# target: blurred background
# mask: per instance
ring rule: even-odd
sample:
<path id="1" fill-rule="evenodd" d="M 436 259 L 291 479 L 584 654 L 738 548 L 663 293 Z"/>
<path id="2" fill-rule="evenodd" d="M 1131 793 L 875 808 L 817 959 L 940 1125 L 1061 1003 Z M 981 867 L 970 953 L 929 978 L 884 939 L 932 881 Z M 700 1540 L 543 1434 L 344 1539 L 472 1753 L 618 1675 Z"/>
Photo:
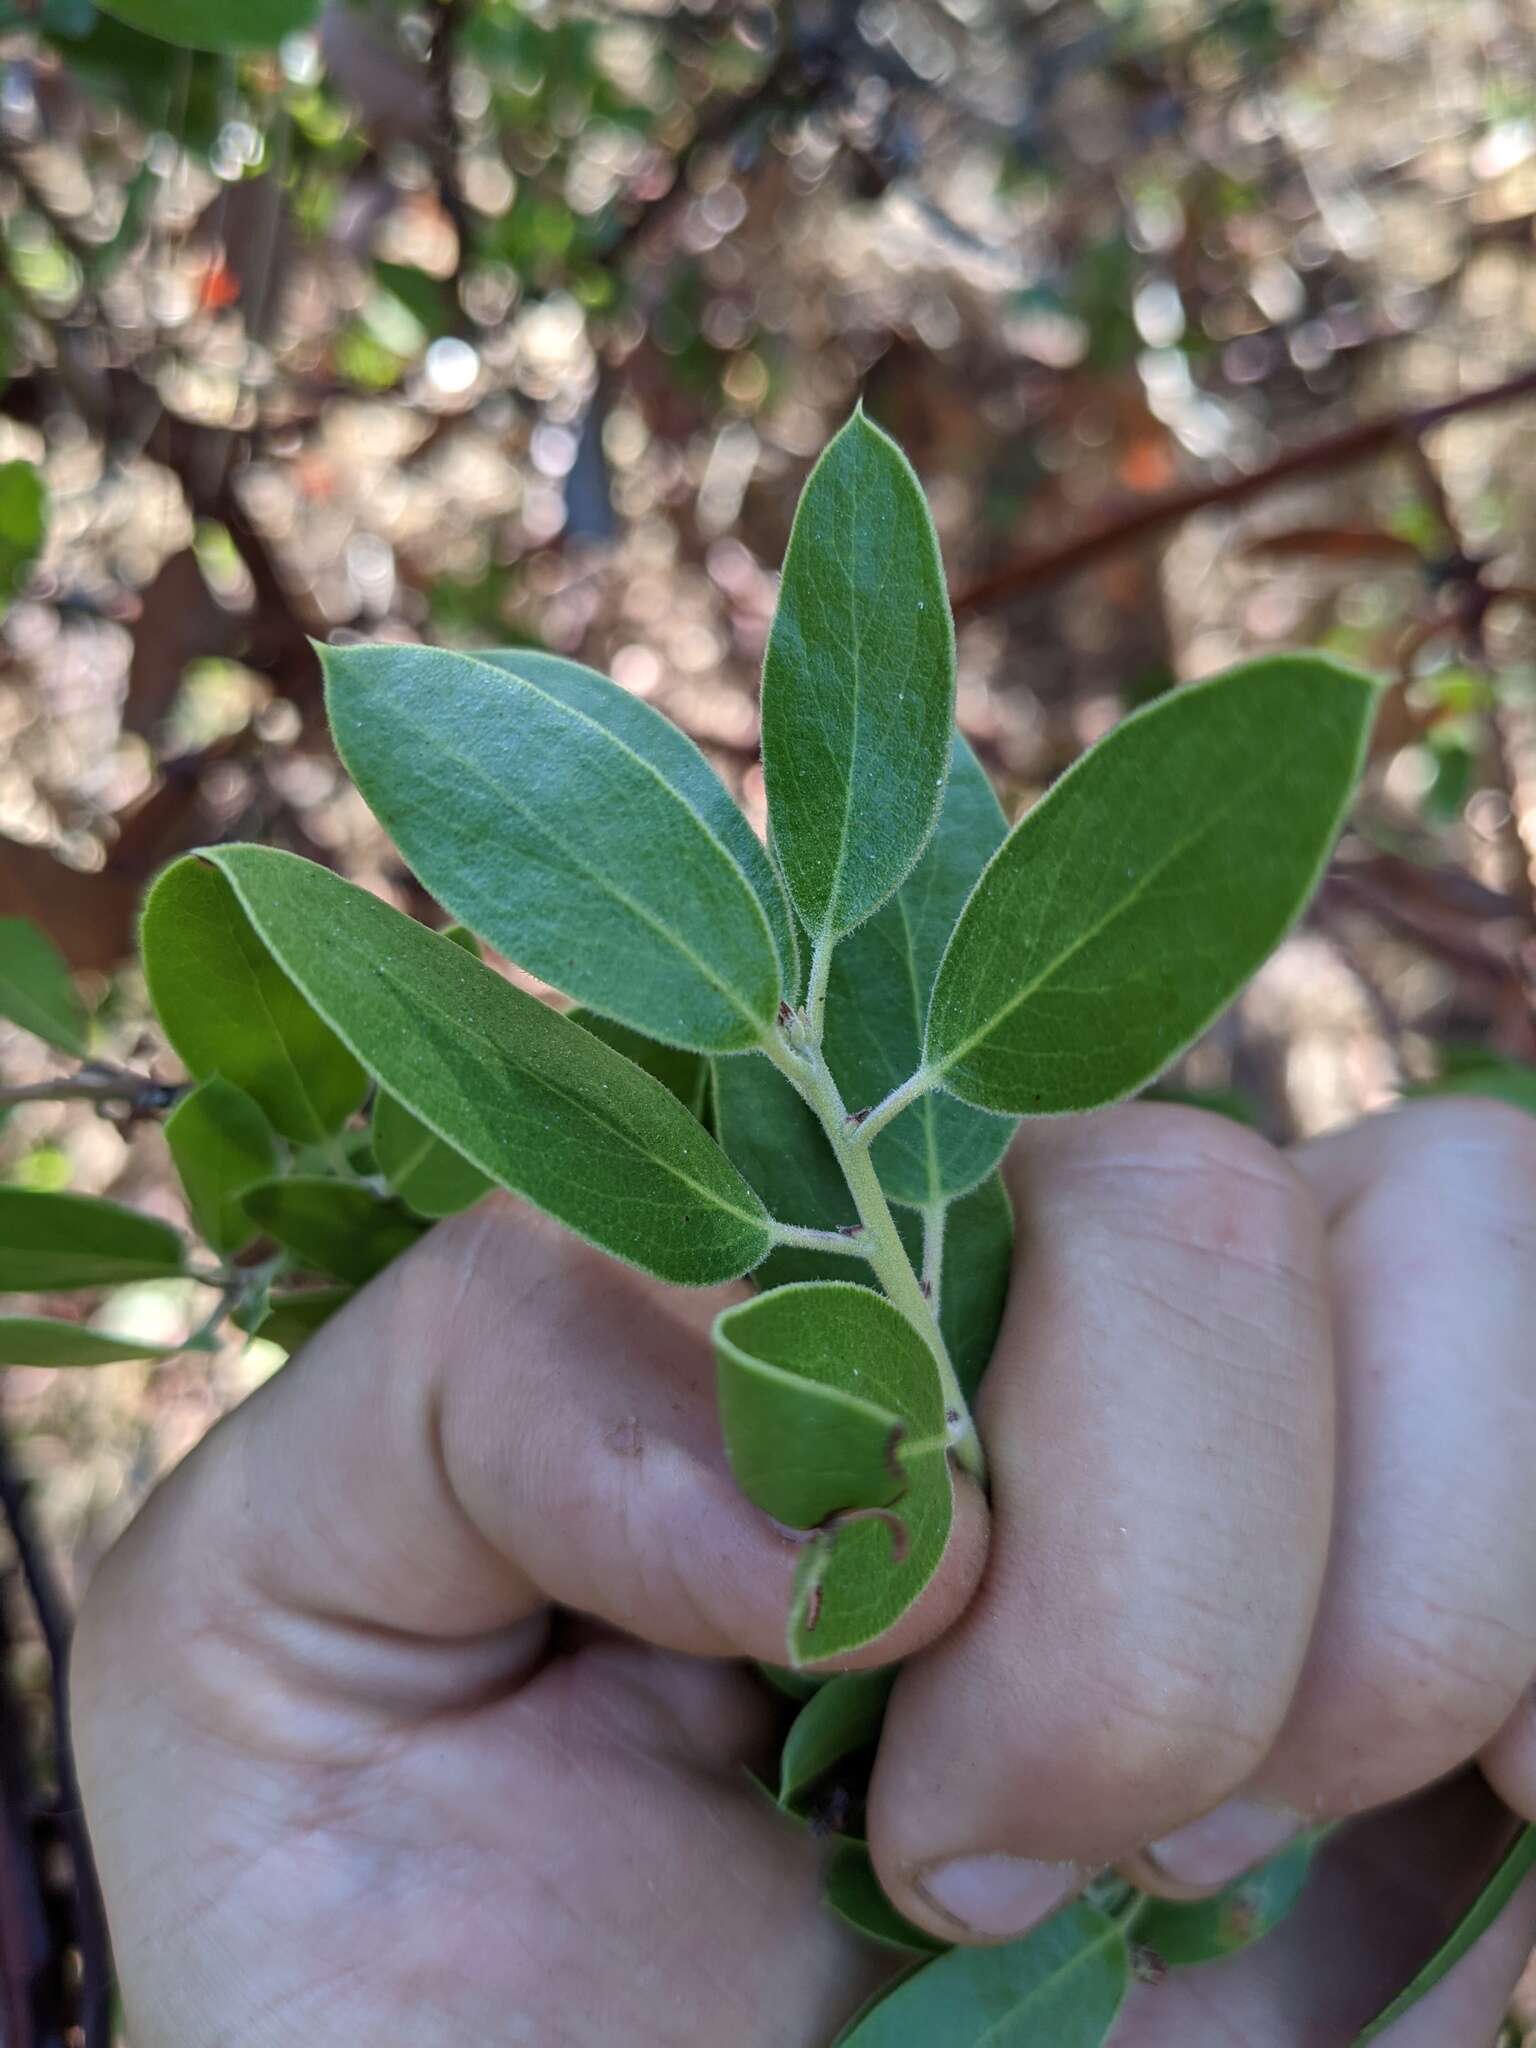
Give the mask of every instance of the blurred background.
<path id="1" fill-rule="evenodd" d="M 961 721 L 1016 814 L 1125 709 L 1251 652 L 1314 643 L 1391 677 L 1365 797 L 1308 923 L 1174 1079 L 1286 1139 L 1438 1080 L 1536 1097 L 1536 5 L 1525 0 L 723 0 L 111 0 L 0 0 L 0 913 L 41 923 L 79 973 L 112 1060 L 170 1079 L 130 957 L 144 883 L 169 856 L 210 838 L 256 838 L 334 865 L 410 910 L 431 912 L 340 773 L 325 737 L 312 637 L 540 645 L 596 664 L 689 730 L 760 819 L 756 682 L 790 516 L 810 462 L 857 398 L 907 447 L 934 504 L 958 614 Z M 152 1482 L 283 1355 L 262 1345 L 75 1376 L 13 1368 L 0 1388 L 6 1496 L 31 1480 L 31 1515 L 67 1598 Z M 38 1097 L 69 1065 L 0 1025 L 0 1181 L 112 1194 L 179 1221 L 179 1199 L 154 1116 Z M 45 1729 L 47 1656 L 2 1538 L 0 1637 L 30 1741 Z M 125 1290 L 107 1305 L 114 1329 L 174 1338 L 192 1312 L 173 1284 Z M 0 2042 L 85 2041 L 63 1981 L 56 2034 L 24 2034 L 0 1997 Z M 0 1752 L 12 1824 L 47 1830 L 15 1790 L 28 1759 Z M 1512 2016 L 1510 2040 L 1536 2040 L 1536 1996 Z"/>

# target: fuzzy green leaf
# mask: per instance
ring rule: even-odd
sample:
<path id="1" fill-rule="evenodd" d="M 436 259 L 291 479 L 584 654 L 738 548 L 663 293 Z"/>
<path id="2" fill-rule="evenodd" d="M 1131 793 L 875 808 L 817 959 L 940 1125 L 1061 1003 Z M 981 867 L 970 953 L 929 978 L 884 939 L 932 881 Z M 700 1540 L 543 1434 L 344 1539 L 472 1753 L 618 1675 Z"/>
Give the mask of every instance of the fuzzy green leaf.
<path id="1" fill-rule="evenodd" d="M 1222 1959 L 1251 1945 L 1271 1932 L 1295 1906 L 1305 1888 L 1316 1837 L 1309 1834 L 1299 1838 L 1278 1855 L 1208 1899 L 1185 1903 L 1149 1898 L 1136 1913 L 1132 1939 L 1169 1967 L 1183 1967 Z"/>
<path id="2" fill-rule="evenodd" d="M 785 1810 L 798 1811 L 804 1795 L 831 1769 L 876 1740 L 896 1673 L 895 1666 L 878 1671 L 839 1674 L 817 1689 L 798 1713 L 781 1750 L 778 1802 Z"/>
<path id="3" fill-rule="evenodd" d="M 0 1291 L 42 1293 L 71 1288 L 116 1286 L 135 1281 L 179 1276 L 184 1269 L 184 1247 L 179 1233 L 167 1223 L 117 1203 L 89 1195 L 0 1186 Z"/>
<path id="4" fill-rule="evenodd" d="M 231 880 L 263 941 L 371 1072 L 425 1124 L 494 1181 L 522 1195 L 607 1251 L 670 1281 L 702 1285 L 734 1277 L 756 1265 L 773 1242 L 766 1211 L 716 1145 L 665 1088 L 582 1029 L 483 966 L 454 944 L 324 870 L 284 853 L 252 847 L 223 847 L 208 855 Z"/>
<path id="5" fill-rule="evenodd" d="M 216 52 L 272 48 L 290 34 L 311 24 L 319 10 L 320 0 L 98 0 L 104 11 L 132 27 L 179 47 Z"/>
<path id="6" fill-rule="evenodd" d="M 919 1334 L 884 1297 L 854 1283 L 814 1282 L 782 1287 L 722 1313 L 715 1325 L 719 1402 L 727 1452 L 736 1480 L 750 1500 L 784 1523 L 820 1532 L 802 1555 L 790 1617 L 789 1660 L 797 1665 L 846 1653 L 884 1634 L 925 1588 L 943 1556 L 954 1510 L 946 1422 L 935 1362 Z"/>
<path id="7" fill-rule="evenodd" d="M 956 736 L 945 797 L 934 832 L 919 862 L 889 902 L 842 941 L 833 957 L 827 997 L 825 1047 L 828 1062 L 849 1109 L 873 1106 L 909 1077 L 922 1062 L 924 1030 L 934 980 L 955 923 L 981 871 L 1006 836 L 1006 819 L 988 778 L 963 738 Z M 903 1112 L 874 1141 L 871 1154 L 889 1199 L 923 1206 L 968 1192 L 993 1171 L 1011 1139 L 1016 1122 L 933 1090 Z"/>
<path id="8" fill-rule="evenodd" d="M 279 1132 L 301 1145 L 322 1141 L 338 1129 L 361 1103 L 368 1084 L 362 1068 L 285 973 L 258 936 L 224 875 L 209 861 L 191 855 L 165 870 L 149 893 L 142 922 L 143 959 L 151 997 L 169 1040 L 191 1073 L 200 1080 L 218 1073 L 249 1093 Z"/>
<path id="9" fill-rule="evenodd" d="M 47 935 L 25 918 L 0 918 L 0 1015 L 57 1048 L 83 1058 L 87 1051 L 88 1016 L 75 988 L 67 963 Z"/>
<path id="10" fill-rule="evenodd" d="M 132 1359 L 173 1357 L 181 1347 L 160 1345 L 130 1337 L 114 1335 L 71 1322 L 39 1316 L 0 1316 L 0 1366 L 88 1367 Z"/>
<path id="11" fill-rule="evenodd" d="M 196 1226 L 212 1249 L 226 1255 L 239 1251 L 256 1232 L 240 1198 L 251 1188 L 277 1174 L 278 1149 L 270 1124 L 257 1103 L 243 1089 L 216 1075 L 189 1091 L 165 1122 L 165 1135 Z"/>
<path id="12" fill-rule="evenodd" d="M 338 748 L 360 788 L 426 886 L 463 922 L 531 973 L 652 1038 L 700 1050 L 751 1047 L 773 1028 L 788 974 L 772 922 L 774 904 L 784 933 L 788 917 L 766 856 L 698 749 L 658 714 L 601 676 L 553 657 L 500 656 L 498 662 L 407 645 L 324 649 L 329 710 Z"/>
<path id="13" fill-rule="evenodd" d="M 1099 2048 L 1110 2034 L 1129 1983 L 1129 1954 L 1122 1928 L 1090 1904 L 1079 1902 L 1052 1916 L 1023 1940 L 991 1948 L 955 1948 L 902 1980 L 840 2035 L 835 2048 L 979 2048 Z"/>
<path id="14" fill-rule="evenodd" d="M 566 1014 L 576 1023 L 662 1083 L 696 1117 L 703 1119 L 709 1062 L 695 1052 L 657 1042 L 616 1021 L 584 1008 L 575 1008 Z"/>
<path id="15" fill-rule="evenodd" d="M 293 1175 L 263 1183 L 247 1191 L 243 1201 L 249 1217 L 307 1268 L 360 1286 L 411 1247 L 422 1234 L 424 1225 L 397 1202 L 382 1200 L 359 1184 L 318 1176 Z"/>
<path id="16" fill-rule="evenodd" d="M 969 1401 L 975 1395 L 994 1348 L 1007 1303 L 1014 1248 L 1014 1222 L 1011 1202 L 1000 1174 L 994 1174 L 950 1207 L 947 1218 L 940 1284 L 940 1326 L 960 1384 Z"/>
<path id="17" fill-rule="evenodd" d="M 1519 1832 L 1486 1885 L 1450 1935 L 1404 1990 L 1355 2038 L 1352 2048 L 1366 2048 L 1432 1991 L 1492 1925 L 1536 1863 L 1536 1826 L 1526 1825 Z"/>
<path id="18" fill-rule="evenodd" d="M 950 762 L 955 680 L 954 634 L 936 536 L 920 484 L 897 445 L 858 410 L 821 455 L 805 487 L 794 522 L 763 672 L 762 743 L 771 832 L 799 918 L 813 938 L 835 936 L 861 923 L 910 873 L 933 828 Z"/>
<path id="19" fill-rule="evenodd" d="M 944 1953 L 948 1946 L 909 1922 L 891 1903 L 879 1885 L 866 1845 L 842 1839 L 836 1842 L 823 1879 L 826 1905 L 856 1931 L 882 1945 L 917 1954 L 930 1955 Z"/>
<path id="20" fill-rule="evenodd" d="M 1536 1115 L 1536 1065 L 1503 1056 L 1482 1047 L 1449 1046 L 1441 1048 L 1442 1070 L 1434 1080 L 1413 1087 L 1407 1092 L 1416 1097 L 1448 1094 L 1481 1096 L 1504 1101 Z"/>
<path id="21" fill-rule="evenodd" d="M 949 1090 L 980 1106 L 1032 1115 L 1084 1110 L 1119 1099 L 1150 1081 L 1220 1013 L 1295 921 L 1321 875 L 1358 778 L 1377 700 L 1372 682 L 1319 656 L 1283 656 L 1256 662 L 1166 696 L 1123 722 L 1067 772 L 1009 835 L 967 902 L 938 973 L 927 1029 L 926 1062 Z"/>
<path id="22" fill-rule="evenodd" d="M 47 487 L 36 466 L 21 459 L 0 464 L 0 616 L 7 609 L 10 599 L 20 592 L 47 536 L 49 497 Z"/>

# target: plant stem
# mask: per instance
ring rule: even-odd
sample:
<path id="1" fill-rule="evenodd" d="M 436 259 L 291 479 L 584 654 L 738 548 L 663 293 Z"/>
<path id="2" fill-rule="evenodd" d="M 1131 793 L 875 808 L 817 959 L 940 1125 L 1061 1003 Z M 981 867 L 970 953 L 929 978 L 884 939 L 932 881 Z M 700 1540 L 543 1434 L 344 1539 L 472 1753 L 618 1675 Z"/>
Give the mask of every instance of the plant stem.
<path id="1" fill-rule="evenodd" d="M 919 1069 L 864 1115 L 854 1130 L 849 1133 L 850 1143 L 855 1147 L 868 1147 L 879 1133 L 912 1103 L 935 1087 L 938 1078 L 925 1067 Z"/>
<path id="2" fill-rule="evenodd" d="M 846 1108 L 817 1042 L 798 1053 L 772 1039 L 764 1041 L 763 1049 L 817 1114 L 841 1167 L 864 1228 L 856 1247 L 869 1263 L 889 1300 L 923 1336 L 937 1363 L 953 1454 L 961 1467 L 985 1484 L 985 1457 L 937 1320 L 935 1309 L 910 1262 L 868 1150 L 851 1145 Z"/>
<path id="3" fill-rule="evenodd" d="M 809 971 L 804 1009 L 806 1042 L 819 1051 L 823 1039 L 827 988 L 835 941 L 824 934 L 815 942 Z"/>
<path id="4" fill-rule="evenodd" d="M 935 1317 L 940 1314 L 942 1273 L 948 1207 L 948 1202 L 938 1201 L 923 1207 L 923 1250 L 922 1281 Z"/>
<path id="5" fill-rule="evenodd" d="M 866 1254 L 863 1235 L 851 1236 L 839 1231 L 828 1231 L 775 1221 L 773 1228 L 780 1244 L 804 1250 L 863 1258 Z"/>

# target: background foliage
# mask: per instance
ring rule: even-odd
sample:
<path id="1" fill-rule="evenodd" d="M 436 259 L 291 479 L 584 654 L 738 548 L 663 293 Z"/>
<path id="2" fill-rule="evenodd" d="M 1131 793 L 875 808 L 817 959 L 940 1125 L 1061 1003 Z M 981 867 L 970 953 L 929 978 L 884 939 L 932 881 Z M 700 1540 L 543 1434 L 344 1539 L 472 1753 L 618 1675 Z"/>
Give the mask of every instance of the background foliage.
<path id="1" fill-rule="evenodd" d="M 148 877 L 190 844 L 245 837 L 322 860 L 410 911 L 437 915 L 382 840 L 328 748 L 311 637 L 532 645 L 594 664 L 691 731 L 762 821 L 757 682 L 791 512 L 811 459 L 857 396 L 909 451 L 935 507 L 958 618 L 961 725 L 1015 816 L 1122 710 L 1239 656 L 1309 641 L 1392 676 L 1364 801 L 1307 925 L 1177 1078 L 1284 1138 L 1449 1074 L 1530 1101 L 1536 1044 L 1536 692 L 1530 608 L 1536 89 L 1530 0 L 804 0 L 583 5 L 580 0 L 264 0 L 262 5 L 0 0 L 0 916 L 36 918 L 76 968 L 91 1024 L 61 988 L 48 1001 L 57 1059 L 0 1030 L 0 1182 L 104 1193 L 179 1222 L 157 1082 L 179 1075 L 124 964 Z M 19 1367 L 2 1390 L 14 1457 L 67 1578 L 84 1572 L 150 1484 L 282 1351 L 178 1352 L 194 1313 L 185 1283 L 148 1277 L 102 1292 L 90 1322 L 167 1352 L 87 1377 Z M 36 1614 L 1 1550 L 5 1825 L 62 1828 L 17 1806 L 47 1692 Z M 105 1069 L 54 1100 L 84 1033 Z M 239 1105 L 203 1096 L 197 1116 L 237 1132 Z M 149 21 L 216 45 L 194 52 L 144 32 Z"/>

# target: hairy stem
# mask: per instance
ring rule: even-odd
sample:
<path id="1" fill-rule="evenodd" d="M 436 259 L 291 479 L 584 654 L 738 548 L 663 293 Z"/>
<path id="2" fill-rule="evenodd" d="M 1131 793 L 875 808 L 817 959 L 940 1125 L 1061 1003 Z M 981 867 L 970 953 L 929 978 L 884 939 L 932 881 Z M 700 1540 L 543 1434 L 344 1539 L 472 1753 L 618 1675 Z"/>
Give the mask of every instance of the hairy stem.
<path id="1" fill-rule="evenodd" d="M 958 1463 L 984 1484 L 985 1464 L 980 1443 L 939 1325 L 935 1308 L 908 1257 L 868 1150 L 851 1144 L 846 1108 L 817 1041 L 798 1052 L 770 1039 L 763 1048 L 818 1116 L 840 1165 L 864 1229 L 855 1246 L 868 1261 L 888 1298 L 922 1335 L 936 1359 L 952 1449 Z"/>
<path id="2" fill-rule="evenodd" d="M 923 1245 L 922 1282 L 936 1318 L 940 1314 L 942 1272 L 946 1227 L 949 1204 L 941 1200 L 925 1206 L 923 1210 Z"/>
<path id="3" fill-rule="evenodd" d="M 937 1084 L 937 1076 L 929 1069 L 923 1066 L 861 1117 L 856 1127 L 849 1135 L 851 1144 L 856 1147 L 868 1147 L 876 1136 L 911 1104 L 932 1090 Z"/>
<path id="4" fill-rule="evenodd" d="M 773 1227 L 778 1243 L 798 1249 L 856 1257 L 863 1257 L 867 1254 L 863 1235 L 852 1236 L 840 1231 L 828 1231 L 775 1221 Z"/>

